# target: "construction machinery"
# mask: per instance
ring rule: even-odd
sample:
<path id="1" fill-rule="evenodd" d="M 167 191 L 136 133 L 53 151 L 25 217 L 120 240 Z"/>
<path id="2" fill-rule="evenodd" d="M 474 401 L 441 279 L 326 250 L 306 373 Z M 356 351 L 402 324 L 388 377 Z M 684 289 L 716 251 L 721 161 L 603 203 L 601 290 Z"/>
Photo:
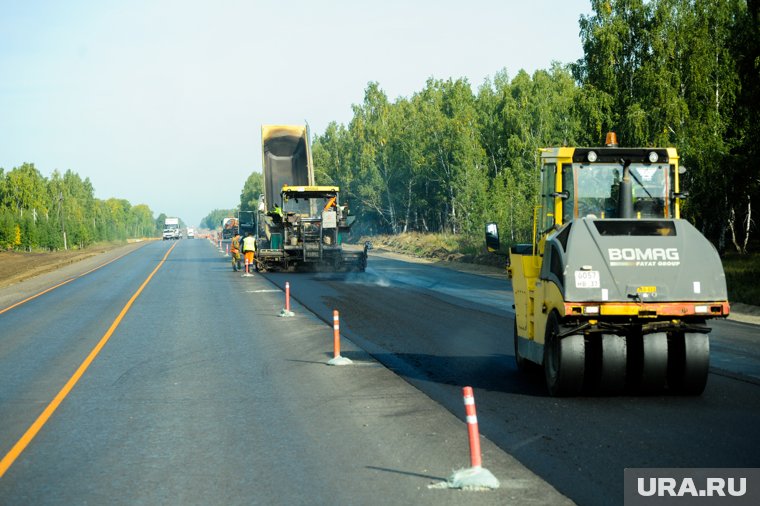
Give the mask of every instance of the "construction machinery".
<path id="1" fill-rule="evenodd" d="M 315 184 L 307 126 L 263 125 L 262 130 L 262 143 L 264 178 L 264 194 L 260 197 L 254 226 L 257 239 L 256 266 L 259 271 L 274 270 L 315 269 L 337 271 L 365 271 L 369 244 L 360 250 L 350 250 L 343 244 L 356 217 L 348 216 L 348 208 L 341 204 L 339 186 L 319 186 Z"/>
<path id="2" fill-rule="evenodd" d="M 515 301 L 514 349 L 518 370 L 524 370 L 532 364 L 542 365 L 549 393 L 556 396 L 588 393 L 659 392 L 698 395 L 705 389 L 709 367 L 709 319 L 728 316 L 729 310 L 724 272 L 717 250 L 694 226 L 680 217 L 680 204 L 686 194 L 681 191 L 679 158 L 675 148 L 619 148 L 613 132 L 603 147 L 583 148 L 566 147 L 541 149 L 541 202 L 534 213 L 533 242 L 510 247 L 508 272 L 512 282 Z M 485 226 L 488 250 L 499 250 L 498 228 L 491 222 Z"/>

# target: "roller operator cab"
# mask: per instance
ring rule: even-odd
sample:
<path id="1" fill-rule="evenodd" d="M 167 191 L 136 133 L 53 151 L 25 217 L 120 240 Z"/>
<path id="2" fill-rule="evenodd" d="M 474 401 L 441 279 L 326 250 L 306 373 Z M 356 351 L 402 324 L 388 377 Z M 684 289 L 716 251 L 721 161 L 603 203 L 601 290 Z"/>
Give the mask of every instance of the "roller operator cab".
<path id="1" fill-rule="evenodd" d="M 607 146 L 595 148 L 550 148 L 541 150 L 541 202 L 534 215 L 534 243 L 510 247 L 508 272 L 512 281 L 515 300 L 514 346 L 518 369 L 523 370 L 532 363 L 543 365 L 548 391 L 553 395 L 578 395 L 584 393 L 663 392 L 698 395 L 705 389 L 709 366 L 709 330 L 706 320 L 729 315 L 725 277 L 719 255 L 711 243 L 690 223 L 680 218 L 680 201 L 685 195 L 680 192 L 678 154 L 674 148 L 619 148 L 613 134 L 608 134 Z M 486 226 L 486 237 L 490 250 L 498 249 L 498 230 L 492 222 Z"/>

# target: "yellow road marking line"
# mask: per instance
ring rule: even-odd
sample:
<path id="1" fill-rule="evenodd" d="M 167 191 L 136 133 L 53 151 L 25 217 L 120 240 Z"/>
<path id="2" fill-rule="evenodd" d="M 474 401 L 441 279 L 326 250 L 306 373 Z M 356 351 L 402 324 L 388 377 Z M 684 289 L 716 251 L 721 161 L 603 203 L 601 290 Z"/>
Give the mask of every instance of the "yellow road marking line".
<path id="1" fill-rule="evenodd" d="M 70 282 L 82 277 L 95 271 L 137 250 L 132 250 L 98 266 L 90 270 L 66 280 L 52 287 L 46 289 L 40 292 L 14 304 L 1 310 L 0 311 L 0 315 L 10 310 L 34 299 Z"/>
<path id="2" fill-rule="evenodd" d="M 159 263 L 129 300 L 99 342 L 55 397 L 0 462 L 0 478 L 1 478 L 42 428 L 80 379 L 108 341 L 134 302 L 156 273 L 165 262 L 168 256 L 177 244 L 176 242 L 166 253 Z"/>

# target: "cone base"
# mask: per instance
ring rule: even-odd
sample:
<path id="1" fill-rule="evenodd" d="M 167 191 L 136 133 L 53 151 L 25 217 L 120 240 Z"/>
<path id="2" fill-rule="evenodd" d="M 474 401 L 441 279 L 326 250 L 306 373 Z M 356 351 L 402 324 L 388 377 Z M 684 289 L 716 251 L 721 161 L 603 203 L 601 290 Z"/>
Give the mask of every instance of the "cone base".
<path id="1" fill-rule="evenodd" d="M 469 490 L 489 490 L 499 488 L 500 483 L 490 471 L 481 467 L 474 467 L 456 471 L 446 482 L 428 486 L 431 488 L 445 488 Z"/>
<path id="2" fill-rule="evenodd" d="M 345 357 L 339 356 L 338 356 L 331 359 L 326 363 L 329 365 L 337 366 L 350 365 L 354 363 L 349 359 Z"/>

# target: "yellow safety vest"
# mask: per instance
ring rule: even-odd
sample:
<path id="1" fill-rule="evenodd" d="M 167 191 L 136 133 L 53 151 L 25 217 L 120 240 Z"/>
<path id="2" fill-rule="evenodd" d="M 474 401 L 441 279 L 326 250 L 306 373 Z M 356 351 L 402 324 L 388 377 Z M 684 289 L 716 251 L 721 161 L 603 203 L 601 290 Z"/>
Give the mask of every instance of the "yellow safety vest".
<path id="1" fill-rule="evenodd" d="M 255 238 L 252 236 L 248 236 L 244 238 L 243 243 L 243 250 L 244 252 L 249 251 L 255 251 Z"/>

